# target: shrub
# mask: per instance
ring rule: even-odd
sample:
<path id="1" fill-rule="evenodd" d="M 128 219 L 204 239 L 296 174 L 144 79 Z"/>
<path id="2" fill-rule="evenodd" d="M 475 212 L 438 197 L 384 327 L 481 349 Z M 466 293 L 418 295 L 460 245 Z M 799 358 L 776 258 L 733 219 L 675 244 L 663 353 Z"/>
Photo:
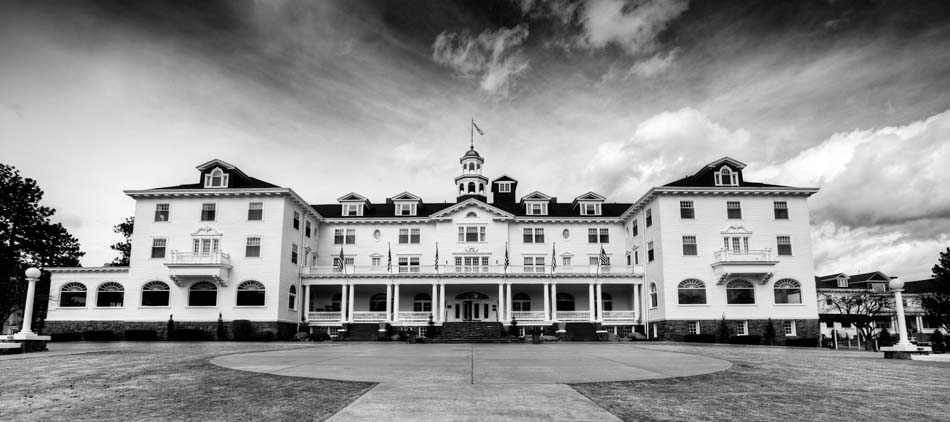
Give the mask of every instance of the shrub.
<path id="1" fill-rule="evenodd" d="M 309 333 L 305 332 L 298 332 L 294 335 L 293 340 L 296 341 L 309 341 L 311 340 L 311 336 Z"/>
<path id="2" fill-rule="evenodd" d="M 716 336 L 713 334 L 689 334 L 683 337 L 685 342 L 708 343 L 716 343 Z"/>
<path id="3" fill-rule="evenodd" d="M 206 332 L 200 329 L 186 328 L 182 329 L 176 329 L 170 337 L 170 340 L 177 341 L 205 341 L 209 339 L 210 335 Z"/>
<path id="4" fill-rule="evenodd" d="M 819 338 L 787 338 L 785 344 L 786 346 L 797 347 L 814 347 L 818 344 Z"/>
<path id="5" fill-rule="evenodd" d="M 110 330 L 91 330 L 83 332 L 82 336 L 85 341 L 112 341 L 116 340 L 116 335 Z"/>
<path id="6" fill-rule="evenodd" d="M 746 335 L 744 336 L 737 336 L 731 337 L 729 343 L 733 344 L 758 345 L 762 343 L 761 336 L 757 335 Z"/>
<path id="7" fill-rule="evenodd" d="M 63 333 L 55 333 L 51 334 L 51 341 L 54 342 L 82 341 L 82 334 L 78 332 L 67 332 Z"/>
<path id="8" fill-rule="evenodd" d="M 235 341 L 246 341 L 251 340 L 254 336 L 253 329 L 249 320 L 240 319 L 232 320 L 232 330 L 233 336 Z"/>
<path id="9" fill-rule="evenodd" d="M 309 337 L 313 341 L 330 341 L 331 339 L 330 335 L 325 332 L 320 332 L 313 334 Z"/>
<path id="10" fill-rule="evenodd" d="M 141 329 L 132 329 L 124 331 L 124 339 L 127 341 L 157 341 L 158 337 L 157 332 L 153 330 Z"/>
<path id="11" fill-rule="evenodd" d="M 635 332 L 631 332 L 628 338 L 632 340 L 646 340 L 646 335 L 642 333 L 634 331 Z"/>
<path id="12" fill-rule="evenodd" d="M 878 345 L 883 347 L 884 346 L 892 346 L 893 344 L 892 336 L 885 327 L 878 335 Z"/>

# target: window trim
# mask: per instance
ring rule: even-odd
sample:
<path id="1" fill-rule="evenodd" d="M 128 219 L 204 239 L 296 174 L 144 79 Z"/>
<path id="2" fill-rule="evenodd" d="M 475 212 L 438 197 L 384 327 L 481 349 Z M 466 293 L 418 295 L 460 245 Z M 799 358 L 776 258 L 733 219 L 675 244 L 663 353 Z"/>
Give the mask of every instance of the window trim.
<path id="1" fill-rule="evenodd" d="M 680 202 L 680 215 L 681 219 L 695 219 L 695 208 L 694 201 L 690 200 L 684 200 Z"/>
<path id="2" fill-rule="evenodd" d="M 153 240 L 152 245 L 150 251 L 150 259 L 166 259 L 168 251 L 167 248 L 167 238 L 163 237 L 153 237 L 152 240 Z M 159 246 L 155 244 L 159 242 L 160 240 L 162 244 L 160 247 L 161 251 L 161 256 L 156 256 L 156 251 Z"/>
<path id="3" fill-rule="evenodd" d="M 260 259 L 262 256 L 262 236 L 246 236 L 245 247 L 245 258 L 255 258 Z M 255 256 L 248 255 L 248 248 L 255 246 L 250 244 L 251 239 L 257 239 L 257 255 Z"/>
<path id="4" fill-rule="evenodd" d="M 773 201 L 773 215 L 775 220 L 790 220 L 787 201 Z M 785 216 L 780 216 L 780 210 L 784 215 Z"/>
<path id="5" fill-rule="evenodd" d="M 699 256 L 698 251 L 698 243 L 696 235 L 682 235 L 682 248 L 683 256 Z M 687 246 L 692 246 L 692 253 L 687 253 Z M 691 243 L 687 242 L 691 239 Z"/>
<path id="6" fill-rule="evenodd" d="M 153 222 L 164 223 L 168 222 L 170 218 L 170 203 L 156 203 L 154 214 L 154 218 Z M 159 218 L 160 215 L 164 215 L 164 219 Z M 163 205 L 165 209 L 160 209 Z"/>
<path id="7" fill-rule="evenodd" d="M 202 206 L 200 216 L 200 221 L 216 221 L 216 203 L 202 203 Z M 209 216 L 211 218 L 205 218 Z"/>
<path id="8" fill-rule="evenodd" d="M 247 221 L 263 221 L 263 202 L 249 202 L 248 205 Z M 251 218 L 254 216 L 258 218 Z"/>

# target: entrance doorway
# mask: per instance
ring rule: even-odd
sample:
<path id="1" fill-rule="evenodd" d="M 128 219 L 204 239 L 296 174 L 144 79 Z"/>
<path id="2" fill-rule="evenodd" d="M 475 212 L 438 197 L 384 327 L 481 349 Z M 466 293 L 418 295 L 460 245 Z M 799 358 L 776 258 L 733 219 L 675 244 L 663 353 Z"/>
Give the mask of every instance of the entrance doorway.
<path id="1" fill-rule="evenodd" d="M 456 296 L 455 300 L 452 304 L 454 309 L 448 314 L 453 321 L 493 321 L 492 303 L 487 295 L 482 293 L 481 292 L 466 292 Z"/>

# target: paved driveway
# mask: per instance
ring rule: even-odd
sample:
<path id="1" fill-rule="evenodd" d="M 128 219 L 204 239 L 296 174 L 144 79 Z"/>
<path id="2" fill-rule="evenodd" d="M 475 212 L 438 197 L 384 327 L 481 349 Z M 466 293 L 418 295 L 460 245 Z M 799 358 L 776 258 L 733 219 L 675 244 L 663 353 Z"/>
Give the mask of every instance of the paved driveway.
<path id="1" fill-rule="evenodd" d="M 453 345 L 386 343 L 330 343 L 308 348 L 224 356 L 213 359 L 212 363 L 229 368 L 290 376 L 378 382 L 377 386 L 333 417 L 330 421 L 440 421 L 527 420 L 602 421 L 616 418 L 565 384 L 569 383 L 650 379 L 694 375 L 720 371 L 732 366 L 726 361 L 697 355 L 649 350 L 630 344 Z"/>

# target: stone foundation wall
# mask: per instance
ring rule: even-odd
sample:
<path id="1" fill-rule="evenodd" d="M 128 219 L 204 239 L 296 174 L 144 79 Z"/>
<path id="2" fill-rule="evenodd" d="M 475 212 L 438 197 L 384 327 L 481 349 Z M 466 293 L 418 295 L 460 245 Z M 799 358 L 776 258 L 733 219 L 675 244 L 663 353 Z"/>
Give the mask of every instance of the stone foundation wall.
<path id="1" fill-rule="evenodd" d="M 167 339 L 168 322 L 138 321 L 46 321 L 44 335 L 71 333 L 82 333 L 88 331 L 111 331 L 115 334 L 117 339 L 122 339 L 126 330 L 150 330 L 155 331 L 159 339 Z M 259 322 L 251 321 L 251 325 L 254 336 L 261 336 L 276 340 L 291 340 L 297 331 L 296 324 L 284 322 Z M 210 339 L 216 339 L 218 327 L 218 321 L 183 322 L 175 321 L 174 329 L 178 330 L 189 329 L 197 329 L 207 332 Z M 218 340 L 229 340 L 234 338 L 232 321 L 225 321 L 223 327 L 227 338 Z"/>
<path id="2" fill-rule="evenodd" d="M 817 338 L 820 334 L 818 319 L 813 320 L 795 320 L 796 330 L 796 337 L 787 337 L 784 333 L 784 320 L 771 320 L 775 332 L 775 345 L 784 345 L 786 338 Z M 650 322 L 657 324 L 657 331 L 658 339 L 672 341 L 683 341 L 688 332 L 688 321 L 672 320 Z M 769 320 L 746 320 L 748 335 L 758 335 L 765 339 L 765 333 Z M 713 320 L 700 320 L 700 334 L 708 334 L 717 335 L 721 323 L 721 319 Z M 730 337 L 736 336 L 735 325 L 738 320 L 725 319 L 730 331 Z"/>

